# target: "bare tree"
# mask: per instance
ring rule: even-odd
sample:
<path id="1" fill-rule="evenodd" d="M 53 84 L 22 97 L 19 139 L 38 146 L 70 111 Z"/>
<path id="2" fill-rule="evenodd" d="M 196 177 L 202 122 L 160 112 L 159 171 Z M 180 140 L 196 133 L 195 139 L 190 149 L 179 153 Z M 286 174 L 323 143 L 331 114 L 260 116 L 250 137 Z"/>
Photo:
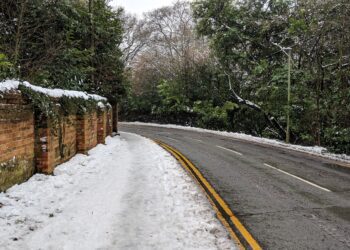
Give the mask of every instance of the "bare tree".
<path id="1" fill-rule="evenodd" d="M 196 37 L 194 29 L 195 29 L 195 25 L 191 13 L 189 2 L 178 1 L 172 6 L 157 9 L 151 12 L 146 15 L 146 22 L 152 31 L 149 44 L 142 54 L 143 58 L 149 58 L 149 61 L 154 70 L 159 71 L 162 75 L 168 79 L 172 79 L 180 72 L 186 72 L 189 68 L 195 64 L 205 60 L 209 55 L 209 49 L 206 41 L 202 38 Z"/>
<path id="2" fill-rule="evenodd" d="M 185 87 L 189 79 L 189 73 L 194 66 L 201 64 L 207 61 L 210 53 L 209 47 L 205 38 L 200 38 L 195 35 L 195 24 L 193 20 L 189 2 L 183 1 L 178 1 L 174 5 L 160 8 L 145 14 L 142 20 L 137 20 L 135 16 L 125 15 L 125 32 L 124 41 L 122 47 L 125 62 L 132 73 L 132 83 L 136 92 L 148 91 L 152 90 L 156 91 L 156 85 L 163 79 L 172 80 L 179 79 L 183 82 Z"/>
<path id="3" fill-rule="evenodd" d="M 150 41 L 150 37 L 152 33 L 152 29 L 149 27 L 144 19 L 139 20 L 136 16 L 125 14 L 123 17 L 124 25 L 124 29 L 123 44 L 122 42 L 121 47 L 123 54 L 123 60 L 126 66 L 130 68 L 133 63 L 135 58 L 142 50 L 144 48 L 148 45 Z"/>

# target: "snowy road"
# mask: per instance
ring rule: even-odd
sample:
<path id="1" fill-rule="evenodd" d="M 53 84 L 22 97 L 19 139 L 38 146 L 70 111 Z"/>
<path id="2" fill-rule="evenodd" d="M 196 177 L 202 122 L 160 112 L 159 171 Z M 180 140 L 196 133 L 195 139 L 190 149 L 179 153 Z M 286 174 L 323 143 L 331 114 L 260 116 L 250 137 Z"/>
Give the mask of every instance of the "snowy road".
<path id="1" fill-rule="evenodd" d="M 234 137 L 227 133 L 216 133 L 172 126 L 154 126 L 138 124 L 121 124 L 121 131 L 127 131 L 140 134 L 150 138 L 162 141 L 177 149 L 190 159 L 226 202 L 233 212 L 264 249 L 350 249 L 350 172 L 348 157 L 344 156 L 342 162 L 299 152 L 303 148 L 297 147 L 298 151 L 279 142 L 273 142 L 241 135 Z"/>
<path id="2" fill-rule="evenodd" d="M 57 167 L 54 176 L 35 175 L 26 183 L 13 187 L 6 193 L 0 193 L 0 249 L 143 249 L 236 249 L 225 229 L 215 217 L 215 213 L 202 192 L 188 175 L 169 154 L 152 142 L 136 135 L 123 133 L 121 138 L 107 138 L 107 145 L 99 145 L 89 152 L 89 156 L 78 155 L 68 162 Z"/>

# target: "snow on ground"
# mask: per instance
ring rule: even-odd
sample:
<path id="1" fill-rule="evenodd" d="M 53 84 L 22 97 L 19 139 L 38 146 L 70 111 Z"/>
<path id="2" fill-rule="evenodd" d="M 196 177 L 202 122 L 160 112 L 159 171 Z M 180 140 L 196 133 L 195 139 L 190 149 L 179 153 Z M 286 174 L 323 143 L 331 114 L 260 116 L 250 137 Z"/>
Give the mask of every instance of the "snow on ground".
<path id="1" fill-rule="evenodd" d="M 320 156 L 330 159 L 345 162 L 350 164 L 350 155 L 340 154 L 335 154 L 328 152 L 326 148 L 321 147 L 317 146 L 312 146 L 312 147 L 290 144 L 284 142 L 276 140 L 258 137 L 253 136 L 241 133 L 230 132 L 224 131 L 218 131 L 212 130 L 193 127 L 168 124 L 145 123 L 141 122 L 121 122 L 121 124 L 152 126 L 159 127 L 180 129 L 193 131 L 220 135 L 238 139 L 250 141 L 258 143 L 270 145 L 293 150 L 301 152 L 305 152 L 313 155 Z"/>
<path id="2" fill-rule="evenodd" d="M 0 193 L 0 249 L 126 249 L 202 249 L 235 249 L 234 243 L 230 239 L 226 231 L 216 218 L 215 213 L 202 192 L 188 175 L 166 151 L 147 139 L 133 134 L 122 133 L 121 137 L 107 138 L 106 145 L 99 145 L 89 152 L 89 156 L 78 154 L 69 161 L 57 167 L 53 176 L 36 174 L 27 182 L 10 188 L 6 193 Z"/>

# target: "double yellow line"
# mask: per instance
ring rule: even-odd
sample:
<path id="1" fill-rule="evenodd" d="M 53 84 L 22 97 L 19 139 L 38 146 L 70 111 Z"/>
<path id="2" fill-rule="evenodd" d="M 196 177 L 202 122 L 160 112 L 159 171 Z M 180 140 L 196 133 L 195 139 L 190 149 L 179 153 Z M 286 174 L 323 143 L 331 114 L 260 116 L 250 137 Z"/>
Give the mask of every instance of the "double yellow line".
<path id="1" fill-rule="evenodd" d="M 258 243 L 233 213 L 227 204 L 216 191 L 212 186 L 201 173 L 196 166 L 181 153 L 174 148 L 158 140 L 153 140 L 158 144 L 166 150 L 176 158 L 180 163 L 192 176 L 203 190 L 211 204 L 215 210 L 218 218 L 227 229 L 233 239 L 237 244 L 240 249 L 253 249 L 255 250 L 262 249 Z"/>

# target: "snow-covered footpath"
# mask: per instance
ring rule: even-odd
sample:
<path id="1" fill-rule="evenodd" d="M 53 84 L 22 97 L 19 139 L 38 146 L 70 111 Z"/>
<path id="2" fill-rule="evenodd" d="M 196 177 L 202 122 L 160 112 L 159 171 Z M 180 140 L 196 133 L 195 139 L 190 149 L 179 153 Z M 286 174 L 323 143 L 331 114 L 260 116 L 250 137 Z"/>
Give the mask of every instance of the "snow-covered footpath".
<path id="1" fill-rule="evenodd" d="M 225 136 L 237 139 L 249 141 L 267 145 L 279 147 L 307 153 L 317 156 L 321 156 L 329 159 L 343 162 L 350 163 L 350 155 L 342 154 L 334 154 L 329 152 L 326 148 L 318 146 L 304 146 L 292 144 L 288 144 L 284 142 L 276 140 L 258 137 L 253 136 L 242 133 L 229 132 L 225 131 L 219 131 L 199 128 L 195 127 L 175 125 L 171 124 L 158 124 L 154 123 L 132 122 L 121 122 L 121 124 L 136 125 L 148 126 L 170 128 L 179 129 L 205 133 L 217 134 L 218 135 Z"/>
<path id="2" fill-rule="evenodd" d="M 215 213 L 202 192 L 188 175 L 169 154 L 154 143 L 137 135 L 122 133 L 121 137 L 107 138 L 107 145 L 99 145 L 89 152 L 89 156 L 77 155 L 68 162 L 57 167 L 53 176 L 36 174 L 27 182 L 13 187 L 5 193 L 0 193 L 0 249 L 157 249 L 235 249 L 234 243 L 230 239 L 225 229 L 215 217 Z"/>

